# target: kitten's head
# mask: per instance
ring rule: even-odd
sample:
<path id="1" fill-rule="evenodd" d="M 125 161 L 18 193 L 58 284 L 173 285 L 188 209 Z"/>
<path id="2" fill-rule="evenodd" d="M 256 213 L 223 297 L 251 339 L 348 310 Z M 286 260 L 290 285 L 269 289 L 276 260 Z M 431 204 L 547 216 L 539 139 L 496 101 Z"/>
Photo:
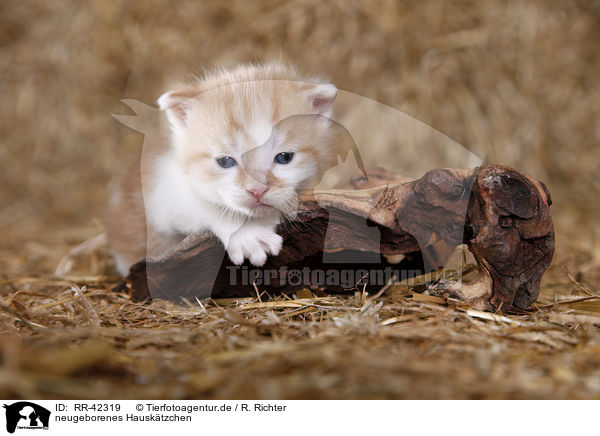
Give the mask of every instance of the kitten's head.
<path id="1" fill-rule="evenodd" d="M 158 101 L 160 108 L 166 112 L 171 127 L 173 151 L 183 173 L 198 196 L 222 207 L 249 216 L 263 216 L 282 212 L 288 216 L 296 211 L 297 190 L 305 188 L 318 181 L 323 172 L 335 164 L 336 154 L 333 144 L 334 134 L 330 117 L 337 89 L 331 84 L 300 79 L 292 69 L 278 64 L 263 66 L 243 66 L 231 71 L 216 72 L 193 84 L 181 85 L 162 95 Z"/>

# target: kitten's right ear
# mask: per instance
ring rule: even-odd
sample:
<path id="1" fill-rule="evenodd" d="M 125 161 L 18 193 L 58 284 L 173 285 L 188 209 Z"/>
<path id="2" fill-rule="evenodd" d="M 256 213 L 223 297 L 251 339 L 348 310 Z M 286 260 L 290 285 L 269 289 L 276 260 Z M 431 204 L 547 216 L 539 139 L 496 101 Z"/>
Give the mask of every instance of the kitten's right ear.
<path id="1" fill-rule="evenodd" d="M 173 129 L 180 129 L 186 127 L 186 123 L 189 109 L 190 95 L 174 91 L 170 91 L 161 95 L 157 101 L 160 110 L 164 111 Z"/>

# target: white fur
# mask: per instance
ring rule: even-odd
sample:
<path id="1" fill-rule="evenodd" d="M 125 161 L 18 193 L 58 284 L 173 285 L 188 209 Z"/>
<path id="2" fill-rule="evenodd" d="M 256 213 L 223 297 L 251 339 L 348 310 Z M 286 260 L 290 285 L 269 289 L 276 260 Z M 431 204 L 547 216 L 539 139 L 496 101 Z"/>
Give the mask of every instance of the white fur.
<path id="1" fill-rule="evenodd" d="M 253 120 L 250 124 L 248 128 L 248 134 L 256 144 L 263 144 L 267 142 L 271 135 L 273 127 L 272 123 L 267 118 L 261 117 Z"/>
<path id="2" fill-rule="evenodd" d="M 175 161 L 174 154 L 172 152 L 160 157 L 156 164 L 156 174 L 157 180 L 153 183 L 154 187 L 146 196 L 146 202 L 147 214 L 149 221 L 157 231 L 167 234 L 175 232 L 187 234 L 199 232 L 207 227 L 211 217 L 206 215 L 207 209 L 205 204 L 197 199 L 195 194 L 190 188 L 185 176 Z"/>
<path id="3" fill-rule="evenodd" d="M 233 233 L 229 235 L 227 250 L 231 261 L 235 264 L 243 264 L 244 258 L 248 258 L 253 265 L 260 266 L 264 265 L 268 254 L 277 255 L 281 249 L 283 241 L 282 237 L 275 232 L 276 224 L 263 222 L 251 221 L 242 226 Z"/>
<path id="4" fill-rule="evenodd" d="M 167 153 L 157 161 L 155 186 L 146 197 L 147 216 L 151 225 L 159 232 L 165 235 L 198 233 L 209 230 L 223 242 L 233 263 L 241 264 L 247 257 L 253 265 L 262 266 L 265 262 L 268 254 L 277 255 L 281 249 L 283 239 L 274 231 L 279 221 L 275 217 L 255 219 L 245 215 L 224 210 L 222 205 L 218 205 L 201 195 L 190 186 L 189 181 L 178 165 L 173 153 Z M 127 272 L 128 267 L 116 257 L 117 267 L 122 274 Z"/>
<path id="5" fill-rule="evenodd" d="M 126 277 L 129 271 L 130 265 L 121 254 L 116 251 L 113 251 L 113 255 L 115 263 L 115 267 L 121 276 Z"/>

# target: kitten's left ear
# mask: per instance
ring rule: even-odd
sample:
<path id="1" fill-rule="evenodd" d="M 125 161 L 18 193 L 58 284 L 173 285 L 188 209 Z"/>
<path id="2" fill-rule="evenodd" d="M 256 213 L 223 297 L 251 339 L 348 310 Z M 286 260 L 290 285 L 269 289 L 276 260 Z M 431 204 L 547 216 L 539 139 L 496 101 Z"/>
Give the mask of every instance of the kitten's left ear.
<path id="1" fill-rule="evenodd" d="M 316 113 L 327 117 L 331 116 L 335 99 L 337 94 L 337 88 L 332 84 L 328 83 L 326 84 L 319 84 L 315 86 L 308 91 L 308 96 L 312 106 Z"/>

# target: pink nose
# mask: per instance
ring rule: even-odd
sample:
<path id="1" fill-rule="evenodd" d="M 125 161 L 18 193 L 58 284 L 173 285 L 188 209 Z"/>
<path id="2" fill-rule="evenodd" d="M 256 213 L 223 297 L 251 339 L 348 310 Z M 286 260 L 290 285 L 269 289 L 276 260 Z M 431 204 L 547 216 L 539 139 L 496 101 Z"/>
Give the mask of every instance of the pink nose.
<path id="1" fill-rule="evenodd" d="M 268 189 L 268 187 L 263 187 L 259 188 L 248 189 L 246 190 L 250 193 L 258 200 L 265 194 Z"/>

